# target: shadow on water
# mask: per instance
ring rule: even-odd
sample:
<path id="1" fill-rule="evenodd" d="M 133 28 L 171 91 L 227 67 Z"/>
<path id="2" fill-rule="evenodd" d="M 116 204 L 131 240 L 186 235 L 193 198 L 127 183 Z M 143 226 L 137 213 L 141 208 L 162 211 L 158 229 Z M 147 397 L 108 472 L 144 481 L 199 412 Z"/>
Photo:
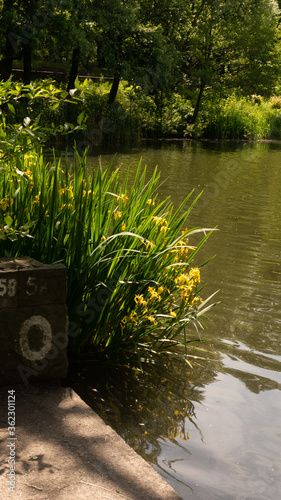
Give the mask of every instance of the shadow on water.
<path id="1" fill-rule="evenodd" d="M 205 298 L 219 289 L 219 303 L 209 314 L 210 321 L 203 337 L 210 339 L 206 346 L 216 353 L 212 360 L 201 360 L 191 368 L 180 365 L 171 365 L 166 369 L 152 365 L 143 373 L 126 369 L 110 369 L 103 367 L 80 367 L 72 372 L 72 386 L 128 443 L 160 472 L 184 499 L 243 500 L 279 498 L 281 485 L 281 440 L 280 425 L 281 403 L 281 307 L 281 145 L 274 143 L 194 143 L 189 141 L 163 142 L 156 146 L 144 144 L 116 156 L 115 165 L 126 171 L 128 166 L 132 166 L 132 175 L 141 157 L 150 175 L 157 164 L 165 182 L 159 189 L 159 198 L 170 197 L 176 207 L 193 188 L 195 196 L 203 190 L 203 194 L 189 217 L 189 227 L 218 227 L 220 231 L 215 232 L 200 251 L 200 263 L 215 255 L 215 259 L 202 270 L 202 278 L 207 285 Z M 102 155 L 102 161 L 105 166 L 113 155 Z M 98 161 L 97 157 L 89 158 L 89 164 L 94 168 Z"/>
<path id="2" fill-rule="evenodd" d="M 216 375 L 215 367 L 220 361 L 212 354 L 213 362 L 208 363 L 203 357 L 200 361 L 191 361 L 191 366 L 184 362 L 174 362 L 167 365 L 156 364 L 143 367 L 143 371 L 126 367 L 112 367 L 90 363 L 79 366 L 72 365 L 69 374 L 69 382 L 75 390 L 100 416 L 122 436 L 131 447 L 151 464 L 157 464 L 157 459 L 161 452 L 160 439 L 175 442 L 177 438 L 183 441 L 189 440 L 188 426 L 192 425 L 197 431 L 199 436 L 203 439 L 200 424 L 197 420 L 194 403 L 202 403 L 204 399 L 204 385 L 215 381 Z"/>

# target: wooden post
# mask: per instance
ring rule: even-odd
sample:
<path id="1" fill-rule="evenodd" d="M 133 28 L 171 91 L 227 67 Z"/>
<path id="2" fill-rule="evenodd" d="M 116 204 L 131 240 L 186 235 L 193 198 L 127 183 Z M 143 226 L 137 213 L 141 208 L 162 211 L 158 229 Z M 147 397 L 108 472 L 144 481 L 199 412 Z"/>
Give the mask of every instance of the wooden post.
<path id="1" fill-rule="evenodd" d="M 0 259 L 0 385 L 6 385 L 18 383 L 26 383 L 64 378 L 67 373 L 68 364 L 67 359 L 67 334 L 68 326 L 66 302 L 66 268 L 62 264 L 46 265 L 27 257 L 11 259 Z"/>

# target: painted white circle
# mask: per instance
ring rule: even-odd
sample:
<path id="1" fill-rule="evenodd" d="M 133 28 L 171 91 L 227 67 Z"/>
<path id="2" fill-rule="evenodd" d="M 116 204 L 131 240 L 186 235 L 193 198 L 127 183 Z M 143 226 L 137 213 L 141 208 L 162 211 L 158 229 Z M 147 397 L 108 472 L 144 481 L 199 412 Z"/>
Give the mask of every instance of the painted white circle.
<path id="1" fill-rule="evenodd" d="M 50 323 L 42 316 L 32 316 L 23 323 L 20 332 L 20 343 L 21 351 L 24 357 L 29 360 L 33 361 L 42 360 L 50 350 L 52 346 L 52 331 Z M 37 326 L 41 330 L 43 337 L 43 345 L 41 349 L 37 351 L 30 349 L 28 334 L 30 330 L 33 326 Z"/>

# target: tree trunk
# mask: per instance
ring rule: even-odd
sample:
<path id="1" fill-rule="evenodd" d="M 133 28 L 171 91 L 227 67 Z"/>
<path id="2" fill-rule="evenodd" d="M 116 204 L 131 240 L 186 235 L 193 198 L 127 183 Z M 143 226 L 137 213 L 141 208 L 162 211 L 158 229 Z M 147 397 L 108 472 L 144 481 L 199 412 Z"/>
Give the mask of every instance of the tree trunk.
<path id="1" fill-rule="evenodd" d="M 205 86 L 205 82 L 203 81 L 201 81 L 199 92 L 196 103 L 195 107 L 191 120 L 191 124 L 195 124 L 197 119 L 200 107 L 201 101 Z"/>
<path id="2" fill-rule="evenodd" d="M 119 71 L 116 71 L 112 85 L 110 91 L 108 100 L 108 104 L 111 105 L 115 101 L 119 86 L 121 76 Z"/>
<path id="3" fill-rule="evenodd" d="M 17 41 L 16 36 L 12 33 L 11 29 L 12 29 L 10 22 L 12 18 L 12 12 L 14 5 L 14 0 L 5 0 L 3 4 L 2 14 L 3 18 L 7 18 L 7 25 L 6 23 L 7 28 L 5 34 L 5 57 L 1 61 L 1 75 L 4 80 L 8 80 L 12 73 L 13 61 L 14 57 L 16 56 L 18 52 Z"/>
<path id="4" fill-rule="evenodd" d="M 8 80 L 11 75 L 12 71 L 14 54 L 13 47 L 11 44 L 7 33 L 6 35 L 6 43 L 5 56 L 0 62 L 0 68 L 1 76 L 4 80 Z"/>
<path id="5" fill-rule="evenodd" d="M 76 47 L 78 48 L 73 49 L 72 58 L 72 63 L 69 78 L 67 90 L 69 92 L 70 89 L 74 89 L 75 87 L 75 81 L 78 75 L 79 64 L 80 54 L 80 47 Z"/>
<path id="6" fill-rule="evenodd" d="M 24 69 L 23 80 L 25 85 L 29 85 L 31 81 L 31 75 L 32 63 L 31 65 L 32 57 L 32 51 L 30 43 L 25 43 L 23 47 L 23 71 Z"/>

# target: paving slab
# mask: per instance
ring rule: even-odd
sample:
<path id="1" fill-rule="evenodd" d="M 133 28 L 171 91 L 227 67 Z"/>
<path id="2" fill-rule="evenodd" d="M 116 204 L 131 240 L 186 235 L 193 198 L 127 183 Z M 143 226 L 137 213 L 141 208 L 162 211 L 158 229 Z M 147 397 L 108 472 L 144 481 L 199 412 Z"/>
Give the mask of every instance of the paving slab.
<path id="1" fill-rule="evenodd" d="M 124 440 L 111 428 L 70 388 L 30 385 L 1 388 L 0 393 L 0 499 L 43 500 L 152 500 L 180 500 L 179 496 L 166 481 L 126 444 Z M 15 407 L 15 426 L 13 421 Z M 15 478 L 15 491 L 13 488 Z"/>

